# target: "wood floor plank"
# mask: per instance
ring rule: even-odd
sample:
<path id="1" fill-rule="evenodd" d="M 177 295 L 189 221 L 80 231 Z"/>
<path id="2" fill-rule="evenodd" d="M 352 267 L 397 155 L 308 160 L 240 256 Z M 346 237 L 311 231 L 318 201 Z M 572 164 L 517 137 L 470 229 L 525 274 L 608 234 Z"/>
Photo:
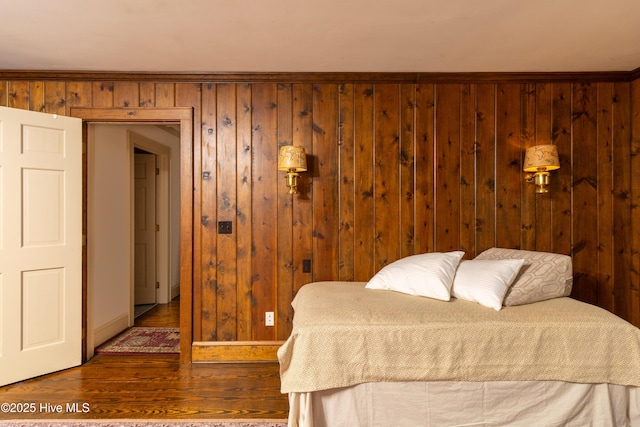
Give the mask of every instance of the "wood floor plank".
<path id="1" fill-rule="evenodd" d="M 227 418 L 276 419 L 286 419 L 288 414 L 288 397 L 280 393 L 279 365 L 275 363 L 229 364 L 215 364 L 205 363 L 180 365 L 178 355 L 98 355 L 82 366 L 58 372 L 0 388 L 0 403 L 19 404 L 35 403 L 36 412 L 20 413 L 0 413 L 0 419 L 121 419 L 223 419 Z M 135 326 L 179 327 L 179 300 L 171 303 L 157 306 L 136 320 Z M 63 410 L 58 413 L 45 408 L 62 405 Z M 75 402 L 80 412 L 67 411 L 67 403 L 72 408 Z"/>

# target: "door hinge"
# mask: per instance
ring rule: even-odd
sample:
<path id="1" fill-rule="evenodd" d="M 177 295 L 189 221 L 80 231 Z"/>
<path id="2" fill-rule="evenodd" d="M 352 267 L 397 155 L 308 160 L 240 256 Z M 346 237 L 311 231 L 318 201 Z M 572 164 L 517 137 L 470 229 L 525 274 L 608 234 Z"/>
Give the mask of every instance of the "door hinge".
<path id="1" fill-rule="evenodd" d="M 160 283 L 158 282 L 156 282 L 156 289 L 159 289 L 160 287 Z"/>
<path id="2" fill-rule="evenodd" d="M 160 175 L 160 169 L 158 168 L 156 168 L 156 175 Z"/>
<path id="3" fill-rule="evenodd" d="M 155 226 L 155 230 L 156 232 L 160 231 L 160 227 L 159 224 L 156 224 Z"/>

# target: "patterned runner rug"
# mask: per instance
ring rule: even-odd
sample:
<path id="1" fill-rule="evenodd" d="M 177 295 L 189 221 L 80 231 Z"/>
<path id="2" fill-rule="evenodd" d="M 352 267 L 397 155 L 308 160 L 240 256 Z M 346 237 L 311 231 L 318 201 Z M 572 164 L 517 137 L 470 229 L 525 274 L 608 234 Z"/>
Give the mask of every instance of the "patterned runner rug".
<path id="1" fill-rule="evenodd" d="M 153 354 L 179 354 L 179 328 L 138 327 L 132 327 L 116 337 L 97 348 L 95 353 L 104 355 L 113 354 L 127 355 L 144 354 L 148 355 Z"/>

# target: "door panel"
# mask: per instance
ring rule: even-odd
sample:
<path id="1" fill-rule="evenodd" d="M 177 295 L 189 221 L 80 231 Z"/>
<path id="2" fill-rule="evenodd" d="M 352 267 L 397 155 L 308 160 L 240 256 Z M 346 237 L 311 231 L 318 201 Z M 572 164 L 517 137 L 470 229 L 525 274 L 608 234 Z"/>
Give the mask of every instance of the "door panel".
<path id="1" fill-rule="evenodd" d="M 0 107 L 0 386 L 44 374 L 79 365 L 82 357 L 82 145 L 81 120 L 73 118 Z"/>
<path id="2" fill-rule="evenodd" d="M 23 293 L 23 314 L 22 318 L 23 328 L 23 350 L 30 350 L 39 347 L 62 342 L 64 338 L 63 332 L 64 318 L 64 268 L 54 268 L 44 270 L 26 271 L 22 273 Z"/>
<path id="3" fill-rule="evenodd" d="M 28 169 L 24 168 L 22 172 L 22 193 L 23 207 L 22 211 L 23 247 L 59 245 L 64 245 L 64 199 L 65 195 L 64 180 L 64 171 L 54 170 Z"/>

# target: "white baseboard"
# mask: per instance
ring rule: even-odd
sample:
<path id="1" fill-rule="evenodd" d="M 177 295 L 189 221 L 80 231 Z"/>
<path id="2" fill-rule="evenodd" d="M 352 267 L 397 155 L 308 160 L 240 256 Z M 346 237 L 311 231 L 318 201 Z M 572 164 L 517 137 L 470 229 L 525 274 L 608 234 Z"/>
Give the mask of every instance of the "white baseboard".
<path id="1" fill-rule="evenodd" d="M 177 297 L 180 293 L 180 285 L 179 283 L 177 284 L 172 286 L 171 289 L 171 296 L 170 294 L 171 300 L 172 300 Z"/>
<path id="2" fill-rule="evenodd" d="M 94 339 L 95 347 L 97 347 L 108 340 L 114 337 L 129 327 L 129 314 L 123 314 L 119 316 L 106 324 L 94 330 Z"/>

